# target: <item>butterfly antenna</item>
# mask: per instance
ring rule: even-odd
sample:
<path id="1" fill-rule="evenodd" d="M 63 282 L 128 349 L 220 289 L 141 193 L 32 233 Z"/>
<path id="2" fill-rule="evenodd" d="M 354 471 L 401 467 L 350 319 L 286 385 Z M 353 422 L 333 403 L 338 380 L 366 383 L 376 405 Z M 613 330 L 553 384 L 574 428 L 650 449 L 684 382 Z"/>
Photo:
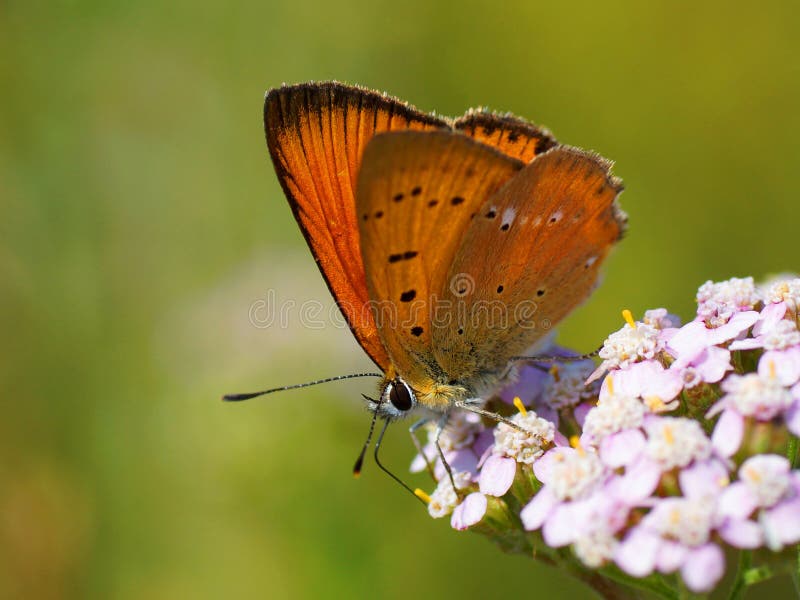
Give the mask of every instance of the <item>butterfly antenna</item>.
<path id="1" fill-rule="evenodd" d="M 256 392 L 248 393 L 228 394 L 223 396 L 223 401 L 242 401 L 269 394 L 276 392 L 302 388 L 347 379 L 367 377 L 384 377 L 379 373 L 359 373 L 355 374 L 342 375 L 294 385 L 285 386 Z"/>
<path id="2" fill-rule="evenodd" d="M 382 470 L 416 498 L 425 505 L 427 505 L 425 501 L 419 496 L 406 484 L 383 465 L 379 459 L 379 451 L 382 440 L 390 422 L 389 420 L 386 420 L 381 430 L 375 445 L 374 456 L 375 461 L 378 466 Z"/>
<path id="3" fill-rule="evenodd" d="M 509 361 L 540 362 L 574 362 L 595 358 L 603 347 L 602 345 L 592 352 L 575 356 L 519 356 L 511 357 Z"/>
<path id="4" fill-rule="evenodd" d="M 371 421 L 367 437 L 363 447 L 354 465 L 353 472 L 354 477 L 359 477 L 361 472 L 365 455 L 371 441 L 373 434 L 378 414 L 377 408 L 373 413 L 373 417 Z M 361 394 L 363 398 L 371 402 L 376 402 L 364 394 Z"/>

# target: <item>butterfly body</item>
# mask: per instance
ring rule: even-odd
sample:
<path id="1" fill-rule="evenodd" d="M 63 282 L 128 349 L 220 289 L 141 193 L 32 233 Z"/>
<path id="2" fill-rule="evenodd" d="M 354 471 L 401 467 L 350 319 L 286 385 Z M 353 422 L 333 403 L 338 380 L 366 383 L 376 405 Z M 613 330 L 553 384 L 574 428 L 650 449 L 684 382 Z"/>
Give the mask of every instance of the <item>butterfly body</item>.
<path id="1" fill-rule="evenodd" d="M 399 101 L 359 88 L 326 82 L 271 89 L 265 101 L 265 125 L 269 150 L 290 205 L 329 287 L 357 340 L 384 374 L 380 398 L 371 407 L 389 420 L 422 408 L 440 415 L 488 394 L 515 373 L 508 360 L 524 352 L 587 296 L 597 283 L 598 268 L 624 229 L 625 217 L 615 203 L 622 184 L 610 174 L 608 162 L 593 154 L 557 144 L 548 132 L 514 117 L 473 110 L 455 121 L 427 115 Z"/>

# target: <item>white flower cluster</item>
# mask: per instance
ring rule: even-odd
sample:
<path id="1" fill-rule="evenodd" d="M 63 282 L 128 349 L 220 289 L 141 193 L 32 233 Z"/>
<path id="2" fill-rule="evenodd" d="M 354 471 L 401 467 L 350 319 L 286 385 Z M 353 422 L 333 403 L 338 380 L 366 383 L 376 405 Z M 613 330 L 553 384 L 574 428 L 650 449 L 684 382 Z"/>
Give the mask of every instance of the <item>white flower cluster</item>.
<path id="1" fill-rule="evenodd" d="M 534 411 L 530 410 L 525 414 L 520 413 L 514 416 L 511 420 L 524 430 L 522 431 L 504 423 L 499 423 L 494 432 L 495 444 L 495 453 L 513 458 L 518 462 L 530 464 L 542 455 L 547 447 L 553 443 L 555 432 L 555 427 L 553 423 L 537 416 Z"/>

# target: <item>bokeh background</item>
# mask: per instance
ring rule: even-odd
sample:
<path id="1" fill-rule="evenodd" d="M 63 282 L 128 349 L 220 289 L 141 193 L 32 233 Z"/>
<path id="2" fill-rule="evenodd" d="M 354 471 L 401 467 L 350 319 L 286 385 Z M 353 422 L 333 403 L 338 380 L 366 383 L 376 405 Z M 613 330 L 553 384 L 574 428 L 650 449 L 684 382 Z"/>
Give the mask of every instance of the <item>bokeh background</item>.
<path id="1" fill-rule="evenodd" d="M 357 371 L 370 366 L 346 330 L 333 326 L 310 328 L 300 324 L 300 305 L 309 300 L 333 305 L 282 196 L 266 152 L 261 119 L 263 91 L 284 82 L 335 79 L 388 91 L 425 109 L 455 115 L 476 104 L 512 111 L 549 127 L 564 142 L 596 150 L 615 160 L 627 189 L 621 200 L 630 215 L 630 233 L 608 264 L 604 287 L 561 327 L 561 341 L 589 351 L 622 322 L 618 311 L 663 306 L 689 316 L 696 287 L 707 279 L 798 269 L 798 163 L 800 159 L 800 15 L 795 2 L 549 2 L 510 0 L 502 3 L 357 0 L 290 2 L 54 1 L 48 3 L 0 2 L 0 407 L 0 598 L 432 597 L 529 596 L 584 597 L 588 592 L 562 574 L 501 553 L 483 539 L 436 521 L 370 463 L 358 482 L 348 474 L 369 423 L 358 396 L 372 385 L 362 380 L 297 391 L 237 406 L 219 403 L 221 394 Z M 401 427 L 387 441 L 385 461 L 403 473 L 414 452 Z M 271 327 L 254 326 L 250 309 L 270 296 L 289 309 Z"/>

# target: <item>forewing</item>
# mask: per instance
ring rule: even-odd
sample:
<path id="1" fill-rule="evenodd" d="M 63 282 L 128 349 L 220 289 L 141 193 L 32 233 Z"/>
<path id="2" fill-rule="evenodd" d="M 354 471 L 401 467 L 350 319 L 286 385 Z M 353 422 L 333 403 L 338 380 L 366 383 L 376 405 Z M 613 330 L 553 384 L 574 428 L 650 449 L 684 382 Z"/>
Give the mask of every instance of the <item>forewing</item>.
<path id="1" fill-rule="evenodd" d="M 297 221 L 329 288 L 358 341 L 370 357 L 385 371 L 389 365 L 388 357 L 382 345 L 371 312 L 365 309 L 369 300 L 360 250 L 354 192 L 361 157 L 368 143 L 376 133 L 397 130 L 425 130 L 449 127 L 447 123 L 432 116 L 423 114 L 406 104 L 375 92 L 335 83 L 320 83 L 283 87 L 270 90 L 265 99 L 264 116 L 268 148 L 281 184 Z"/>
<path id="2" fill-rule="evenodd" d="M 363 255 L 369 293 L 375 304 L 378 330 L 396 371 L 423 397 L 430 392 L 430 387 L 447 379 L 447 375 L 435 359 L 435 322 L 440 290 L 452 261 L 468 227 L 485 201 L 522 167 L 521 163 L 456 132 L 419 132 L 388 133 L 375 137 L 364 154 L 357 187 L 357 203 Z"/>
<path id="3" fill-rule="evenodd" d="M 620 181 L 610 175 L 608 163 L 595 155 L 567 147 L 558 147 L 547 152 L 525 167 L 482 206 L 467 232 L 444 281 L 460 276 L 475 281 L 474 293 L 459 299 L 445 284 L 440 291 L 442 298 L 455 304 L 463 302 L 463 319 L 449 327 L 434 330 L 435 359 L 453 378 L 466 382 L 489 380 L 505 368 L 510 357 L 521 354 L 586 298 L 596 285 L 599 267 L 623 231 L 626 219 L 614 201 L 622 188 Z"/>

